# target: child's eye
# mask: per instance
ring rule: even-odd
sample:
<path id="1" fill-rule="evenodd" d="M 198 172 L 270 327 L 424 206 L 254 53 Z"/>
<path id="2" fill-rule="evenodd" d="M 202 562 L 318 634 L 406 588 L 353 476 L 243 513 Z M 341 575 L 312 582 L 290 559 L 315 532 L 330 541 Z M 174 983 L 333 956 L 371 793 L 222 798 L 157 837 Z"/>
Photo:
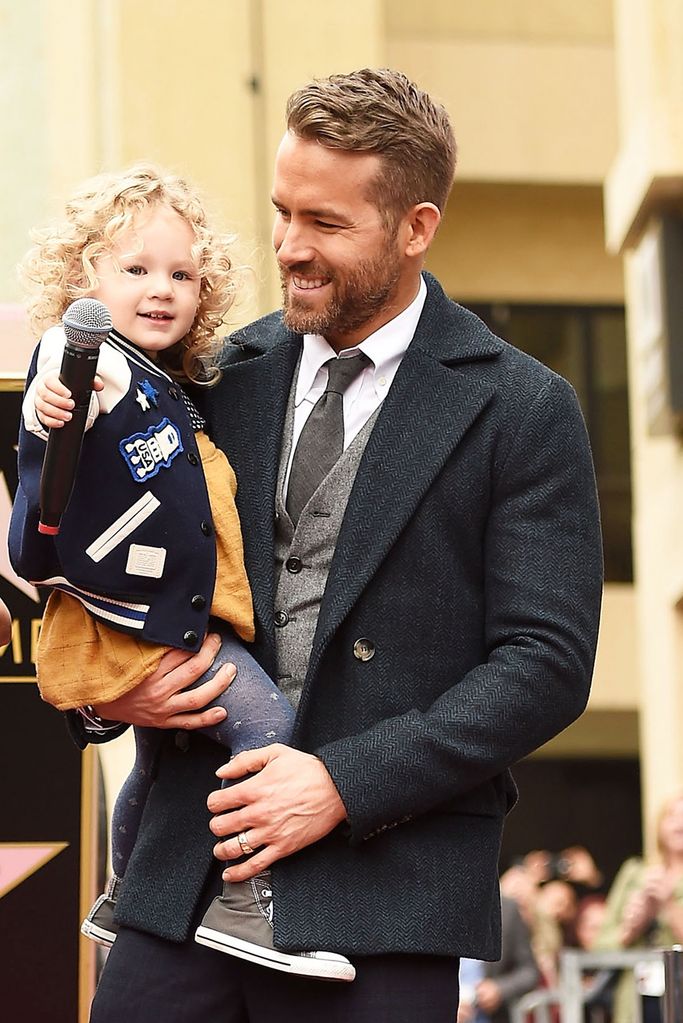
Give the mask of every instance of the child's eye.
<path id="1" fill-rule="evenodd" d="M 175 271 L 173 274 L 173 279 L 178 281 L 189 280 L 191 279 L 191 275 L 186 271 Z"/>
<path id="2" fill-rule="evenodd" d="M 126 268 L 126 272 L 132 275 L 141 275 L 145 273 L 144 268 L 138 265 L 137 265 Z"/>

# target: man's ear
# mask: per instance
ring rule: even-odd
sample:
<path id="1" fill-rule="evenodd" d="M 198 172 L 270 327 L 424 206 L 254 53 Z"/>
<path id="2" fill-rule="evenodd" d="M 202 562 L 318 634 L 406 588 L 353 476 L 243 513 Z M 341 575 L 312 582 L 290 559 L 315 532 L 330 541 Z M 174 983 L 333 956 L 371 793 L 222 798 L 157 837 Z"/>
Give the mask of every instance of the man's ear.
<path id="1" fill-rule="evenodd" d="M 404 252 L 407 257 L 418 257 L 425 254 L 433 239 L 441 219 L 441 214 L 437 206 L 431 203 L 425 202 L 416 205 L 407 213 L 404 222 L 406 237 Z"/>

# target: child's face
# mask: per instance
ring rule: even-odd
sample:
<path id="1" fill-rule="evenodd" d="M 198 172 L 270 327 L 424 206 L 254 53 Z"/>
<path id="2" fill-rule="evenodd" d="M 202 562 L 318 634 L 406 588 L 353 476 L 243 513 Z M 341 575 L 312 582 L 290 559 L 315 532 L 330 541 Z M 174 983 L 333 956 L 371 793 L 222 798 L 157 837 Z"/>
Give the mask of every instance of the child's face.
<path id="1" fill-rule="evenodd" d="M 159 205 L 140 218 L 132 230 L 119 237 L 111 253 L 94 262 L 100 285 L 90 294 L 106 305 L 111 313 L 114 327 L 143 350 L 154 353 L 169 348 L 185 336 L 192 326 L 198 306 L 201 280 L 192 253 L 194 234 L 189 224 L 172 209 Z"/>

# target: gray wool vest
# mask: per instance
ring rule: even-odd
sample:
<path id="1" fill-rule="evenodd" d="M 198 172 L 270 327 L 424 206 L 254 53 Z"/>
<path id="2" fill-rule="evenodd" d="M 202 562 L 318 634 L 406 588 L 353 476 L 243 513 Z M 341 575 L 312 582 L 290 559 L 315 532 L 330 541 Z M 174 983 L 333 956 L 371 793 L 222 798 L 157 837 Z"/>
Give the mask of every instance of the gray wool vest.
<path id="1" fill-rule="evenodd" d="M 284 484 L 292 443 L 296 373 L 287 408 L 276 494 L 275 551 L 277 587 L 275 605 L 277 684 L 295 708 L 299 703 L 307 671 L 321 603 L 337 539 L 355 477 L 367 442 L 379 412 L 378 407 L 321 483 L 302 512 L 295 529 L 286 510 Z"/>

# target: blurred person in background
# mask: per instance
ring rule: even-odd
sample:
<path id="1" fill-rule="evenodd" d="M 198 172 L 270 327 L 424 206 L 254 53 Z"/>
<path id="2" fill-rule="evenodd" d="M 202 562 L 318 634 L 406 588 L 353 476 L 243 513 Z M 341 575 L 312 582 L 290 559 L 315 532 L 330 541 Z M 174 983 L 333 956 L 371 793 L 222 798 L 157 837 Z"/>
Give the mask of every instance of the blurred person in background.
<path id="1" fill-rule="evenodd" d="M 570 846 L 556 854 L 546 849 L 533 850 L 518 859 L 501 877 L 501 891 L 517 902 L 521 913 L 530 929 L 532 947 L 545 984 L 550 988 L 558 984 L 560 954 L 563 947 L 574 947 L 579 943 L 575 930 L 579 899 L 589 893 L 599 892 L 604 882 L 603 876 L 590 852 L 583 846 Z"/>
<path id="2" fill-rule="evenodd" d="M 604 921 L 595 943 L 595 949 L 658 948 L 683 942 L 683 792 L 679 792 L 663 804 L 657 820 L 656 833 L 658 857 L 651 863 L 639 858 L 630 858 L 622 865 L 609 892 Z M 641 971 L 639 987 L 643 995 L 643 1023 L 658 1023 L 661 1018 L 659 999 L 663 991 L 663 976 L 658 963 Z M 634 1016 L 634 975 L 625 971 L 615 995 L 614 1023 L 632 1023 Z"/>
<path id="3" fill-rule="evenodd" d="M 575 845 L 566 848 L 555 854 L 547 850 L 534 850 L 526 854 L 522 860 L 523 864 L 534 881 L 539 885 L 555 880 L 562 880 L 572 885 L 578 898 L 588 894 L 602 892 L 605 878 L 597 865 L 594 858 L 585 846 Z"/>
<path id="4" fill-rule="evenodd" d="M 510 1005 L 540 984 L 541 975 L 532 950 L 530 931 L 520 912 L 519 907 L 513 899 L 503 896 L 501 900 L 502 920 L 502 958 L 496 962 L 484 962 L 466 959 L 461 960 L 460 973 L 461 993 L 456 1023 L 510 1023 Z"/>
<path id="5" fill-rule="evenodd" d="M 584 988 L 584 1017 L 588 1023 L 608 1023 L 612 1018 L 613 994 L 618 972 L 611 969 L 600 969 L 583 971 L 582 977 Z M 585 896 L 578 904 L 574 927 L 577 946 L 586 952 L 594 949 L 604 921 L 607 907 L 605 896 L 596 894 Z"/>
<path id="6" fill-rule="evenodd" d="M 577 946 L 588 951 L 594 948 L 604 922 L 607 908 L 606 897 L 597 894 L 586 896 L 580 900 L 577 908 L 574 925 L 574 930 Z"/>

